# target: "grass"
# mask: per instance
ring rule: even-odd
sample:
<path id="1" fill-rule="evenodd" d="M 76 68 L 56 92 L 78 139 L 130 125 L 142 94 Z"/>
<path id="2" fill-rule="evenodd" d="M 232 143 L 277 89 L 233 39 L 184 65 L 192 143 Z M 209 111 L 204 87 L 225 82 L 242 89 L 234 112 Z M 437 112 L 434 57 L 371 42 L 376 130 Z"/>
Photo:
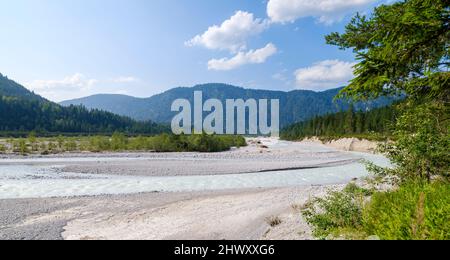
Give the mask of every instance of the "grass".
<path id="1" fill-rule="evenodd" d="M 450 240 L 450 184 L 446 182 L 422 183 L 410 182 L 393 191 L 383 192 L 376 192 L 360 188 L 354 184 L 350 184 L 346 189 L 338 192 L 334 191 L 329 193 L 325 198 L 315 198 L 306 204 L 302 212 L 306 220 L 313 228 L 313 234 L 320 239 L 332 238 L 363 239 L 370 237 L 377 237 L 383 240 Z"/>
<path id="2" fill-rule="evenodd" d="M 130 137 L 120 133 L 116 133 L 111 136 L 86 136 L 72 137 L 68 136 L 46 137 L 36 137 L 33 133 L 26 138 L 5 139 L 0 141 L 0 153 L 7 154 L 20 154 L 24 155 L 31 154 L 40 154 L 44 155 L 61 153 L 66 152 L 126 152 L 144 151 L 161 152 L 219 152 L 228 150 L 234 147 L 238 147 L 247 146 L 245 138 L 238 136 L 200 135 L 180 135 L 180 136 L 165 134 L 149 137 L 142 136 Z"/>
<path id="3" fill-rule="evenodd" d="M 370 202 L 366 207 L 363 213 L 364 228 L 366 233 L 376 235 L 382 239 L 387 240 L 450 240 L 450 184 L 446 183 L 436 182 L 431 184 L 423 183 L 408 183 L 401 186 L 398 190 L 390 192 L 374 194 Z"/>

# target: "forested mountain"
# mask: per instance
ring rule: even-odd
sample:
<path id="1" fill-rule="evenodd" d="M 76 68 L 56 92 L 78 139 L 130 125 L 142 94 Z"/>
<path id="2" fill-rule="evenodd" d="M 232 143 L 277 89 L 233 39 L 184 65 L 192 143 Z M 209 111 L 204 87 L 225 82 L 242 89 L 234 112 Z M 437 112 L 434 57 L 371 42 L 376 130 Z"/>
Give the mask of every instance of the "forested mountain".
<path id="1" fill-rule="evenodd" d="M 13 97 L 26 99 L 28 100 L 45 101 L 45 99 L 40 96 L 35 94 L 19 84 L 11 80 L 10 80 L 5 76 L 3 76 L 0 72 L 0 96 Z"/>
<path id="2" fill-rule="evenodd" d="M 49 101 L 31 92 L 22 86 L 0 74 L 0 131 L 4 132 L 27 131 L 34 131 L 42 133 L 50 132 L 73 133 L 111 133 L 115 131 L 120 131 L 130 133 L 137 133 L 148 134 L 159 133 L 167 128 L 151 122 L 138 122 L 132 119 L 125 117 L 116 115 L 112 113 L 98 110 L 89 110 L 81 106 L 74 106 L 64 107 Z"/>
<path id="3" fill-rule="evenodd" d="M 299 90 L 288 92 L 264 90 L 246 89 L 229 85 L 221 84 L 206 84 L 204 85 L 198 85 L 191 88 L 183 87 L 172 89 L 164 93 L 147 98 L 136 98 L 128 96 L 116 95 L 97 95 L 75 100 L 66 101 L 61 103 L 63 105 L 83 105 L 91 109 L 100 109 L 122 115 L 131 117 L 138 120 L 151 120 L 160 123 L 169 123 L 176 113 L 171 112 L 171 105 L 174 100 L 180 98 L 190 100 L 193 105 L 193 95 L 194 91 L 202 91 L 204 100 L 212 98 L 221 100 L 224 105 L 226 99 L 280 99 L 280 121 L 282 126 L 287 126 L 294 123 L 310 119 L 316 116 L 348 110 L 350 106 L 348 102 L 340 101 L 334 102 L 333 99 L 341 89 L 334 89 L 322 92 Z M 365 110 L 385 106 L 391 103 L 393 99 L 382 98 L 377 100 L 366 103 L 355 103 L 355 110 Z"/>
<path id="4" fill-rule="evenodd" d="M 316 117 L 312 119 L 289 126 L 281 131 L 281 137 L 286 140 L 299 140 L 308 137 L 318 136 L 319 137 L 333 137 L 363 135 L 376 134 L 384 136 L 389 136 L 392 129 L 392 125 L 395 121 L 397 113 L 393 106 L 389 106 L 375 109 L 367 112 L 357 111 L 352 105 L 348 111 Z"/>

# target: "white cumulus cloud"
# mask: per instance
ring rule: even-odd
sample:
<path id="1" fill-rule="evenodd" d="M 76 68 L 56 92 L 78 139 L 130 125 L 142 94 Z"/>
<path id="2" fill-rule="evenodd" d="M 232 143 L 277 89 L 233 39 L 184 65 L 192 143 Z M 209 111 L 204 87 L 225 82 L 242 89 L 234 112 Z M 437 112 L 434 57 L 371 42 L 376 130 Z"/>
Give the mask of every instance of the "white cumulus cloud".
<path id="1" fill-rule="evenodd" d="M 237 11 L 232 17 L 222 23 L 220 26 L 216 25 L 210 27 L 207 31 L 200 35 L 198 35 L 185 43 L 188 46 L 201 46 L 215 50 L 227 50 L 236 53 L 247 48 L 247 41 L 251 36 L 258 35 L 267 28 L 267 22 L 261 19 L 255 18 L 252 13 L 241 11 Z"/>
<path id="2" fill-rule="evenodd" d="M 41 91 L 48 91 L 55 90 L 64 91 L 68 91 L 87 90 L 93 87 L 99 81 L 95 79 L 91 79 L 80 73 L 75 74 L 64 78 L 59 80 L 35 80 L 27 84 L 32 90 Z"/>
<path id="3" fill-rule="evenodd" d="M 53 101 L 60 101 L 101 93 L 116 93 L 118 87 L 123 87 L 123 85 L 132 85 L 141 81 L 139 79 L 132 76 L 126 76 L 114 77 L 107 79 L 96 79 L 88 77 L 81 73 L 77 73 L 60 79 L 35 80 L 25 84 L 28 88 Z"/>
<path id="4" fill-rule="evenodd" d="M 298 69 L 295 73 L 296 81 L 298 88 L 310 90 L 314 90 L 319 91 L 334 88 L 340 87 L 347 84 L 354 76 L 354 71 L 353 66 L 357 63 L 350 62 L 346 62 L 338 60 L 326 60 L 316 63 L 310 67 Z"/>
<path id="5" fill-rule="evenodd" d="M 326 24 L 330 24 L 334 22 L 342 20 L 345 15 L 350 14 L 363 8 L 369 4 L 376 2 L 376 0 L 269 0 L 267 7 L 267 12 L 272 22 L 281 23 L 293 22 L 299 18 L 310 17 L 314 17 L 318 19 L 318 21 Z"/>
<path id="6" fill-rule="evenodd" d="M 277 52 L 277 49 L 275 45 L 270 43 L 263 48 L 255 50 L 251 50 L 247 52 L 238 52 L 235 56 L 231 58 L 213 59 L 208 62 L 208 69 L 211 70 L 225 71 L 232 70 L 247 64 L 260 64 L 265 62 L 266 60 Z"/>

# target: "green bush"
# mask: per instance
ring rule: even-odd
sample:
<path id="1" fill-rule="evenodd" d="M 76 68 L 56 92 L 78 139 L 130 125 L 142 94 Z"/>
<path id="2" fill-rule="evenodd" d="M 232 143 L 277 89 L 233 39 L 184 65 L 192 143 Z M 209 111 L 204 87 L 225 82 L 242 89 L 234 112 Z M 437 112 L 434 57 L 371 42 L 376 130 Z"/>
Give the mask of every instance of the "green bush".
<path id="1" fill-rule="evenodd" d="M 111 149 L 110 137 L 98 136 L 94 136 L 89 138 L 89 151 L 94 152 L 110 151 Z"/>
<path id="2" fill-rule="evenodd" d="M 364 239 L 370 236 L 376 236 L 383 240 L 450 240 L 450 184 L 446 182 L 422 183 L 410 182 L 404 184 L 394 191 L 373 193 L 369 190 L 363 189 L 353 184 L 348 185 L 342 192 L 330 192 L 324 199 L 316 198 L 307 203 L 302 211 L 303 216 L 313 229 L 313 235 L 320 239 L 331 237 L 343 237 L 349 239 Z"/>
<path id="3" fill-rule="evenodd" d="M 402 107 L 403 111 L 396 124 L 394 135 L 396 141 L 383 149 L 383 152 L 387 153 L 388 158 L 398 167 L 392 171 L 385 169 L 389 174 L 397 176 L 403 181 L 422 179 L 429 181 L 435 176 L 440 176 L 450 180 L 450 137 L 449 133 L 450 125 L 448 118 L 450 111 L 449 106 L 437 102 L 431 103 L 406 102 Z"/>
<path id="4" fill-rule="evenodd" d="M 22 139 L 20 139 L 17 144 L 18 150 L 20 154 L 25 155 L 29 153 L 28 144 L 27 146 L 26 140 Z"/>
<path id="5" fill-rule="evenodd" d="M 163 135 L 148 138 L 147 143 L 147 149 L 159 152 L 220 152 L 228 150 L 232 147 L 241 147 L 247 145 L 245 139 L 241 136 L 232 136 L 210 135 L 206 134 L 196 135 L 175 135 L 161 134 Z M 130 142 L 136 146 L 135 142 Z"/>
<path id="6" fill-rule="evenodd" d="M 115 132 L 112 137 L 110 146 L 113 151 L 126 150 L 127 150 L 128 139 L 127 138 L 124 134 L 116 132 Z"/>
<path id="7" fill-rule="evenodd" d="M 29 132 L 28 138 L 28 142 L 30 143 L 32 151 L 34 152 L 39 150 L 39 148 L 37 140 L 36 134 L 35 132 L 31 132 L 30 134 Z"/>
<path id="8" fill-rule="evenodd" d="M 450 240 L 450 184 L 446 183 L 420 184 L 422 183 L 409 183 L 401 186 L 398 190 L 391 192 L 378 193 L 374 194 L 370 203 L 365 207 L 363 215 L 364 230 L 371 235 L 376 235 L 382 239 L 387 240 Z"/>
<path id="9" fill-rule="evenodd" d="M 128 137 L 122 133 L 116 132 L 111 137 L 107 136 L 71 137 L 63 136 L 59 136 L 55 138 L 37 138 L 34 134 L 30 134 L 27 139 L 13 139 L 8 141 L 13 147 L 14 152 L 24 154 L 29 153 L 29 146 L 31 146 L 33 152 L 42 154 L 57 153 L 68 151 L 89 151 L 93 152 L 114 151 L 143 151 L 166 152 L 219 152 L 228 150 L 232 147 L 239 147 L 246 146 L 246 140 L 241 136 L 233 136 L 211 135 L 204 134 L 200 135 L 180 135 L 162 134 L 157 136 L 147 137 L 142 136 L 134 137 Z"/>
<path id="10" fill-rule="evenodd" d="M 71 139 L 70 139 L 64 142 L 64 150 L 67 151 L 72 152 L 77 150 L 78 148 L 77 142 L 75 140 Z"/>
<path id="11" fill-rule="evenodd" d="M 4 144 L 0 144 L 0 153 L 5 153 L 7 150 L 6 146 Z"/>
<path id="12" fill-rule="evenodd" d="M 149 150 L 148 147 L 148 143 L 147 138 L 142 136 L 139 136 L 135 138 L 131 138 L 128 143 L 128 149 L 134 151 L 140 151 Z"/>
<path id="13" fill-rule="evenodd" d="M 63 148 L 65 140 L 64 136 L 61 135 L 56 138 L 56 142 L 58 143 L 58 148 L 62 150 L 64 147 Z"/>
<path id="14" fill-rule="evenodd" d="M 49 141 L 48 146 L 49 153 L 50 152 L 54 153 L 57 152 L 57 147 L 55 143 L 51 141 Z"/>
<path id="15" fill-rule="evenodd" d="M 356 231 L 351 233 L 358 233 L 357 230 L 362 228 L 363 221 L 362 216 L 362 207 L 364 199 L 365 190 L 360 188 L 353 184 L 351 184 L 342 192 L 335 191 L 329 192 L 325 198 L 314 198 L 305 205 L 302 213 L 306 220 L 313 228 L 313 235 L 318 238 L 325 239 L 331 235 L 336 236 L 341 234 L 345 229 L 346 233 L 353 230 Z"/>

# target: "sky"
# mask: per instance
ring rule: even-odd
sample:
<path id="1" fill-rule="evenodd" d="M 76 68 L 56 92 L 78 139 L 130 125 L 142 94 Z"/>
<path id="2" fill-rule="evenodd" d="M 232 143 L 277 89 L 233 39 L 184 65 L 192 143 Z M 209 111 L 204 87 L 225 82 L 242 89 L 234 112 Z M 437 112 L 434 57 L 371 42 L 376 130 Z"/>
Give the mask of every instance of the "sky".
<path id="1" fill-rule="evenodd" d="M 332 32 L 343 32 L 346 25 L 356 12 L 369 13 L 376 6 L 386 1 L 379 0 L 150 0 L 0 0 L 0 72 L 39 94 L 53 101 L 61 101 L 100 93 L 123 94 L 140 97 L 148 97 L 179 86 L 191 86 L 204 83 L 225 83 L 250 88 L 288 91 L 298 89 L 320 91 L 345 85 L 353 77 L 354 53 L 325 44 L 324 36 Z"/>

